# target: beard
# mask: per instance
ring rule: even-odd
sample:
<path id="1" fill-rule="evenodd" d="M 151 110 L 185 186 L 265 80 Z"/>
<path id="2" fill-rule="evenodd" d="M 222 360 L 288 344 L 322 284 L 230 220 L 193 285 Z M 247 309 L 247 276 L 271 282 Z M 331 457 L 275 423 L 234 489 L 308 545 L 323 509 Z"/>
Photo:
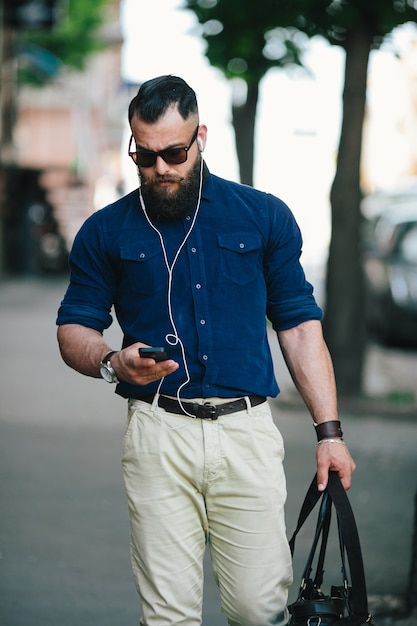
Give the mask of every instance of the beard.
<path id="1" fill-rule="evenodd" d="M 195 208 L 198 198 L 200 182 L 201 158 L 198 158 L 186 177 L 182 177 L 174 175 L 154 176 L 150 178 L 145 178 L 139 170 L 141 182 L 141 188 L 140 192 L 144 202 L 148 216 L 155 221 L 169 223 L 181 220 Z M 168 188 L 159 186 L 163 181 L 176 183 L 180 186 L 174 192 Z"/>

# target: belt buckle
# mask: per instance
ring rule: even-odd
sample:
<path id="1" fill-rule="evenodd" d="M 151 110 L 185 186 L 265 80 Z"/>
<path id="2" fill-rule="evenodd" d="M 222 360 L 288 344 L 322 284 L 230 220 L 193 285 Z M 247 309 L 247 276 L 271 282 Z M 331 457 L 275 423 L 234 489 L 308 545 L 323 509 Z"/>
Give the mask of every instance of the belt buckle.
<path id="1" fill-rule="evenodd" d="M 197 405 L 196 417 L 201 419 L 218 420 L 219 407 L 208 402 L 207 402 L 202 405 Z"/>

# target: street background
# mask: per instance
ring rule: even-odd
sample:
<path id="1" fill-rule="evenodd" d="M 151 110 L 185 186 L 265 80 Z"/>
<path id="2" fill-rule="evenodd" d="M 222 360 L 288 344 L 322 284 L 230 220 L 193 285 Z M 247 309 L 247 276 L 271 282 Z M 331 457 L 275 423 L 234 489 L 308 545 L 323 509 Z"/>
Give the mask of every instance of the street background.
<path id="1" fill-rule="evenodd" d="M 120 458 L 126 411 L 125 402 L 114 394 L 114 388 L 100 380 L 86 378 L 72 371 L 61 361 L 56 340 L 55 316 L 66 287 L 66 278 L 24 278 L 0 282 L 0 626 L 130 626 L 138 623 L 139 605 L 130 570 L 128 517 L 123 485 Z M 358 466 L 349 495 L 358 525 L 364 559 L 370 604 L 376 614 L 386 606 L 398 607 L 406 590 L 410 556 L 414 496 L 417 485 L 417 407 L 400 401 L 417 387 L 417 353 L 370 346 L 365 384 L 371 399 L 341 403 L 341 413 L 346 439 Z M 315 471 L 315 437 L 308 413 L 296 397 L 278 351 L 275 338 L 271 340 L 282 396 L 271 402 L 275 420 L 286 441 L 286 468 L 288 488 L 287 517 L 288 535 L 293 531 L 302 500 Z M 207 558 L 203 625 L 226 626 L 226 621 L 220 612 L 218 596 Z M 297 541 L 295 557 L 295 584 L 290 594 L 295 595 L 311 538 L 307 530 Z M 325 583 L 339 584 L 339 565 L 333 574 L 331 562 L 326 568 Z M 116 349 L 121 342 L 117 325 L 108 331 L 109 344 Z M 381 616 L 376 625 L 397 623 Z M 338 562 L 332 547 L 330 561 Z"/>

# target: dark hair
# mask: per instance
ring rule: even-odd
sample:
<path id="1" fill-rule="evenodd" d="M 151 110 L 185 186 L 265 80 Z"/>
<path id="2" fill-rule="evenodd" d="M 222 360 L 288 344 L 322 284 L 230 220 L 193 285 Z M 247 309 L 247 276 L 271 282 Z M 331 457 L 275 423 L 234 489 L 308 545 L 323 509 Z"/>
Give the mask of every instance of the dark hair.
<path id="1" fill-rule="evenodd" d="M 147 81 L 142 84 L 137 94 L 130 103 L 128 112 L 129 124 L 135 115 L 139 117 L 147 123 L 154 123 L 163 115 L 170 106 L 176 104 L 179 112 L 183 119 L 187 120 L 190 115 L 194 113 L 198 113 L 198 107 L 195 91 L 182 79 L 172 75 L 164 75 Z"/>

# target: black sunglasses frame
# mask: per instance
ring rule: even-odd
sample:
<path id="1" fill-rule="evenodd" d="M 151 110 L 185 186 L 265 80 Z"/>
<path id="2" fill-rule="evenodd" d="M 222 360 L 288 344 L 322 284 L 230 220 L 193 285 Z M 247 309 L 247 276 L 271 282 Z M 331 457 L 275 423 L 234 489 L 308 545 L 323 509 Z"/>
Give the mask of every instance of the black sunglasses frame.
<path id="1" fill-rule="evenodd" d="M 174 165 L 178 165 L 187 161 L 188 156 L 188 152 L 196 140 L 198 135 L 199 125 L 198 125 L 195 130 L 188 146 L 179 148 L 168 148 L 155 152 L 141 149 L 141 150 L 132 151 L 130 150 L 133 138 L 132 134 L 129 142 L 128 154 L 136 165 L 140 167 L 150 167 L 154 166 L 158 157 L 161 157 L 167 164 Z M 175 157 L 173 153 L 178 154 Z M 140 161 L 142 158 L 142 164 Z"/>

